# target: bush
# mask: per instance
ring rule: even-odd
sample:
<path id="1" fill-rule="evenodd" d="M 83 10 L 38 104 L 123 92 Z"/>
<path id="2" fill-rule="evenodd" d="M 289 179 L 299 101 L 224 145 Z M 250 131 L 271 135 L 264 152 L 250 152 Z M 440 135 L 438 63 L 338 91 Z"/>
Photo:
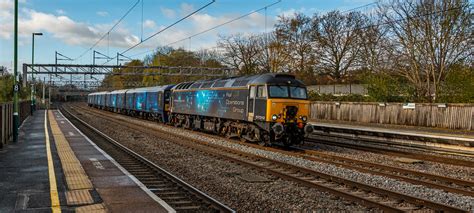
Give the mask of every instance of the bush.
<path id="1" fill-rule="evenodd" d="M 0 103 L 7 102 L 9 102 L 13 100 L 13 91 L 14 81 L 13 75 L 3 75 L 5 76 L 0 76 Z M 19 95 L 19 99 L 28 99 L 30 94 L 30 88 L 28 87 L 24 88 L 22 86 Z"/>
<path id="2" fill-rule="evenodd" d="M 474 67 L 458 66 L 454 66 L 450 71 L 447 76 L 439 91 L 440 95 L 439 96 L 438 102 L 453 103 L 474 103 Z"/>

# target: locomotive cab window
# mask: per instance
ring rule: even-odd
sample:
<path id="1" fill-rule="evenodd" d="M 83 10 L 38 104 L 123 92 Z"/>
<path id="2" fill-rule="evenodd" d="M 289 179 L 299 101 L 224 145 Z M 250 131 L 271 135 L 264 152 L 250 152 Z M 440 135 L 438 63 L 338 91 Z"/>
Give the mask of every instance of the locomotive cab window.
<path id="1" fill-rule="evenodd" d="M 255 98 L 256 96 L 256 90 L 255 86 L 251 86 L 250 89 L 250 98 Z"/>
<path id="2" fill-rule="evenodd" d="M 269 86 L 269 93 L 270 97 L 275 98 L 283 98 L 302 99 L 307 99 L 307 95 L 306 88 L 302 87 L 291 86 L 275 85 L 271 85 L 273 86 Z"/>
<path id="3" fill-rule="evenodd" d="M 287 88 L 287 86 L 273 85 L 274 86 L 269 86 L 269 93 L 270 97 L 275 98 L 289 98 L 288 86 Z"/>
<path id="4" fill-rule="evenodd" d="M 297 87 L 292 86 L 288 87 L 290 88 L 290 94 L 291 98 L 302 99 L 307 99 L 307 93 L 305 88 L 303 87 Z"/>
<path id="5" fill-rule="evenodd" d="M 257 86 L 257 93 L 256 97 L 259 98 L 266 98 L 267 96 L 267 91 L 265 90 L 265 86 Z"/>

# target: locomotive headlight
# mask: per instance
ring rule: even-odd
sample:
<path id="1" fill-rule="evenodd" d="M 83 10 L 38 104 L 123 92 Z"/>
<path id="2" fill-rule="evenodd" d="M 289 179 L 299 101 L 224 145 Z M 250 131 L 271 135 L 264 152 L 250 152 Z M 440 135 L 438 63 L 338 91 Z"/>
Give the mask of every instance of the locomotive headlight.
<path id="1" fill-rule="evenodd" d="M 307 121 L 307 116 L 302 116 L 301 119 L 304 123 L 305 122 Z"/>
<path id="2" fill-rule="evenodd" d="M 275 121 L 276 121 L 278 117 L 275 113 L 273 116 L 272 114 L 272 120 Z"/>

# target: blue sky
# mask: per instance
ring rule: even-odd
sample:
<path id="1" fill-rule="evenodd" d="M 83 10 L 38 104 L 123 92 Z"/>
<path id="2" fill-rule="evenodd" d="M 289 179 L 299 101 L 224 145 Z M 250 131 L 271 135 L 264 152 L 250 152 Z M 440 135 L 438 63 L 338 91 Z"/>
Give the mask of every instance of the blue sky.
<path id="1" fill-rule="evenodd" d="M 35 37 L 35 63 L 54 63 L 55 50 L 71 58 L 76 58 L 93 45 L 137 0 L 20 0 L 19 7 L 20 32 L 19 41 L 19 63 L 31 63 L 31 32 L 44 32 L 42 37 Z M 316 12 L 322 13 L 336 9 L 345 10 L 368 4 L 375 0 L 282 0 L 281 2 L 267 9 L 267 18 L 264 11 L 259 12 L 231 24 L 183 42 L 178 43 L 173 46 L 192 50 L 215 47 L 219 35 L 226 35 L 238 33 L 260 33 L 265 32 L 265 18 L 269 31 L 276 21 L 278 15 L 302 12 L 310 15 Z M 168 44 L 209 28 L 277 1 L 275 0 L 217 0 L 215 3 L 181 23 L 139 46 L 126 54 L 141 59 L 146 54 L 139 54 L 158 46 Z M 212 0 L 143 0 L 144 39 L 148 36 L 179 19 L 188 13 L 206 4 Z M 93 49 L 114 57 L 117 52 L 121 52 L 141 40 L 142 16 L 141 1 L 120 24 Z M 13 54 L 13 0 L 0 0 L 0 66 L 12 68 Z M 72 63 L 79 64 L 92 64 L 92 50 Z"/>

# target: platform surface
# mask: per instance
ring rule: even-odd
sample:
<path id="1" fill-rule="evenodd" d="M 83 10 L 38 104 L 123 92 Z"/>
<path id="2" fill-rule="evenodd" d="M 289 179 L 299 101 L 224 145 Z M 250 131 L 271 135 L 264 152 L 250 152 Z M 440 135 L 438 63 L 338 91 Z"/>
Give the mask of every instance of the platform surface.
<path id="1" fill-rule="evenodd" d="M 65 212 L 150 212 L 174 212 L 167 204 L 149 191 L 136 179 L 72 125 L 59 111 L 52 111 L 47 127 L 48 134 L 45 132 L 45 111 L 36 111 L 34 116 L 30 116 L 24 123 L 20 131 L 19 142 L 15 144 L 10 144 L 0 151 L 0 212 L 51 212 L 55 210 Z M 55 195 L 49 176 L 52 170 L 48 167 L 47 142 L 48 135 L 49 137 L 52 162 L 57 188 L 57 194 Z M 87 179 L 92 185 L 78 186 L 69 182 L 78 179 Z M 52 208 L 55 196 L 59 199 L 60 208 Z M 80 178 L 81 174 L 86 176 Z M 69 150 L 68 154 L 64 150 Z"/>
<path id="2" fill-rule="evenodd" d="M 48 164 L 45 139 L 44 111 L 37 111 L 34 116 L 30 116 L 24 123 L 20 129 L 19 134 L 19 141 L 15 144 L 11 143 L 0 151 L 0 212 L 51 212 L 51 206 L 50 185 L 48 173 Z M 56 151 L 53 146 L 52 153 L 57 177 L 56 179 L 59 184 L 57 186 L 60 197 L 60 202 L 65 204 L 64 188 L 59 161 Z M 68 208 L 62 210 L 67 212 Z"/>
<path id="3" fill-rule="evenodd" d="M 352 129 L 356 130 L 376 132 L 396 134 L 402 135 L 415 136 L 425 137 L 440 138 L 470 142 L 474 142 L 474 131 L 460 130 L 455 130 L 435 128 L 423 127 L 409 126 L 393 125 L 370 123 L 365 123 L 340 121 L 312 120 L 311 119 L 310 123 L 317 126 L 328 127 Z"/>

